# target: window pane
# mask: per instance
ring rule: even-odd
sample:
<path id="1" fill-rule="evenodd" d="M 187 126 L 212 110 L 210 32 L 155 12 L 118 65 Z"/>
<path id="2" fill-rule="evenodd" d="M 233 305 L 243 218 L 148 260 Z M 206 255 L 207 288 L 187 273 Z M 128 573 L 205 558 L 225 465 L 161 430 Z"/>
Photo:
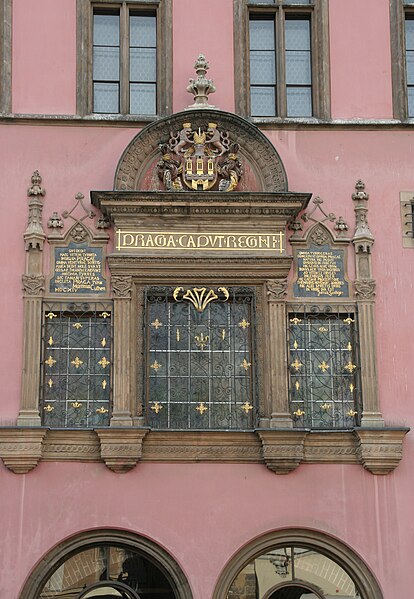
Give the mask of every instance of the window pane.
<path id="1" fill-rule="evenodd" d="M 119 46 L 119 15 L 101 14 L 94 14 L 93 21 L 93 41 L 94 45 L 113 46 Z"/>
<path id="2" fill-rule="evenodd" d="M 275 2 L 275 0 L 247 0 L 247 3 L 250 4 L 274 4 Z"/>
<path id="3" fill-rule="evenodd" d="M 130 48 L 130 81 L 141 81 L 156 82 L 156 49 L 139 48 Z"/>
<path id="4" fill-rule="evenodd" d="M 286 52 L 286 84 L 311 84 L 311 75 L 310 52 Z"/>
<path id="5" fill-rule="evenodd" d="M 274 50 L 275 46 L 274 20 L 252 19 L 250 21 L 250 50 Z"/>
<path id="6" fill-rule="evenodd" d="M 290 5 L 297 4 L 301 4 L 305 5 L 312 4 L 312 0 L 283 0 L 283 4 Z"/>
<path id="7" fill-rule="evenodd" d="M 406 53 L 406 60 L 407 78 L 407 82 L 410 86 L 410 84 L 414 84 L 414 51 L 410 51 Z"/>
<path id="8" fill-rule="evenodd" d="M 310 24 L 309 20 L 304 20 L 290 19 L 285 21 L 285 44 L 286 50 L 310 50 Z"/>
<path id="9" fill-rule="evenodd" d="M 276 82 L 275 63 L 275 55 L 274 51 L 256 51 L 250 53 L 250 78 L 251 84 L 273 84 Z"/>
<path id="10" fill-rule="evenodd" d="M 130 16 L 130 46 L 141 47 L 156 47 L 156 16 L 144 15 L 146 16 Z"/>
<path id="11" fill-rule="evenodd" d="M 94 83 L 93 89 L 94 101 L 93 111 L 99 113 L 119 113 L 119 83 Z"/>
<path id="12" fill-rule="evenodd" d="M 414 117 L 414 87 L 409 87 L 407 91 L 408 99 L 408 116 L 410 117 Z"/>
<path id="13" fill-rule="evenodd" d="M 132 83 L 130 86 L 130 113 L 133 114 L 151 115 L 156 114 L 156 84 L 138 84 Z"/>
<path id="14" fill-rule="evenodd" d="M 406 19 L 405 21 L 406 43 L 406 49 L 409 50 L 414 50 L 414 19 Z"/>
<path id="15" fill-rule="evenodd" d="M 287 95 L 287 117 L 305 117 L 312 116 L 312 91 L 310 87 L 288 87 L 286 91 Z"/>
<path id="16" fill-rule="evenodd" d="M 93 80 L 110 81 L 119 81 L 119 48 L 109 47 L 93 47 Z"/>
<path id="17" fill-rule="evenodd" d="M 276 116 L 276 106 L 275 87 L 251 87 L 251 116 Z"/>

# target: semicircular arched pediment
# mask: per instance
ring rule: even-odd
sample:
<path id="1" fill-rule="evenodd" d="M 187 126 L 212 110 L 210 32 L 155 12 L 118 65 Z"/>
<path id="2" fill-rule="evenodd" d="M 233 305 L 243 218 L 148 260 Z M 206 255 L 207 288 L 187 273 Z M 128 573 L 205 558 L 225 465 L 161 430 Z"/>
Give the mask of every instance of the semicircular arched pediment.
<path id="1" fill-rule="evenodd" d="M 205 131 L 211 123 L 215 123 L 219 131 L 228 132 L 230 142 L 239 145 L 238 153 L 243 167 L 243 175 L 237 185 L 237 191 L 276 192 L 284 192 L 288 190 L 287 176 L 281 159 L 277 151 L 268 138 L 252 123 L 234 114 L 211 109 L 187 110 L 153 122 L 140 131 L 129 144 L 123 153 L 117 166 L 114 183 L 114 190 L 130 191 L 137 190 L 157 191 L 165 190 L 165 186 L 158 176 L 157 165 L 162 156 L 158 145 L 167 143 L 172 135 L 177 135 L 183 128 L 184 123 L 190 123 L 193 131 Z"/>

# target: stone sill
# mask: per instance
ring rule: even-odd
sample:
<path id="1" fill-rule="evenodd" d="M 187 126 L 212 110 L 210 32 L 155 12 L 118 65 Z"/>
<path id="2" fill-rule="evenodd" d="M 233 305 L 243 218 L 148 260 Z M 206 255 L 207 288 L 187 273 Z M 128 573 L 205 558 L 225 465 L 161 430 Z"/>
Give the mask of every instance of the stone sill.
<path id="1" fill-rule="evenodd" d="M 210 462 L 229 463 L 252 463 L 263 464 L 277 474 L 287 474 L 302 464 L 360 464 L 374 474 L 388 474 L 397 467 L 402 458 L 402 448 L 404 436 L 410 429 L 405 427 L 381 428 L 356 428 L 350 431 L 311 431 L 307 429 L 259 429 L 251 431 L 159 431 L 133 427 L 86 430 L 72 429 L 50 429 L 42 427 L 0 427 L 0 455 L 6 467 L 15 473 L 24 474 L 32 470 L 41 461 L 55 461 L 103 462 L 114 472 L 126 472 L 136 466 L 137 462 L 178 463 Z"/>

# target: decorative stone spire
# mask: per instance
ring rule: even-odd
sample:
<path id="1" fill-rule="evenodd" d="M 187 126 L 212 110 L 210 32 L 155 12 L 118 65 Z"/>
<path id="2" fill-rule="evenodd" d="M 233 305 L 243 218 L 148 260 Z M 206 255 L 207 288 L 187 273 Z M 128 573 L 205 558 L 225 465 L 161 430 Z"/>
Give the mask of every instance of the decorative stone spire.
<path id="1" fill-rule="evenodd" d="M 214 108 L 214 106 L 208 103 L 208 95 L 215 92 L 216 89 L 212 80 L 206 78 L 206 73 L 209 68 L 209 64 L 203 54 L 200 54 L 195 62 L 194 67 L 197 75 L 197 79 L 190 79 L 187 89 L 188 92 L 194 94 L 194 103 L 186 109 L 203 108 Z"/>
<path id="2" fill-rule="evenodd" d="M 365 190 L 365 185 L 362 180 L 358 180 L 355 186 L 355 193 L 352 194 L 352 198 L 355 203 L 354 209 L 356 217 L 356 226 L 353 241 L 357 252 L 369 253 L 371 252 L 371 248 L 374 242 L 374 237 L 368 225 L 367 216 L 368 209 L 367 204 L 369 197 L 368 193 Z"/>
<path id="3" fill-rule="evenodd" d="M 26 249 L 35 248 L 43 249 L 43 244 L 46 236 L 43 229 L 42 222 L 43 201 L 42 198 L 45 194 L 45 189 L 41 186 L 42 178 L 37 170 L 35 170 L 31 178 L 31 186 L 27 189 L 27 194 L 30 199 L 29 202 L 29 207 L 28 224 L 24 236 Z"/>

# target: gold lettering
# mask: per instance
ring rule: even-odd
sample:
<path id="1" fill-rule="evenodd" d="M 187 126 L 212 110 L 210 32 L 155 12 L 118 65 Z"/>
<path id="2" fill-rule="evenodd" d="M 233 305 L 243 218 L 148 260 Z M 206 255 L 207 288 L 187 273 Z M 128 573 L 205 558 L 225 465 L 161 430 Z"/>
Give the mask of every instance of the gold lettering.
<path id="1" fill-rule="evenodd" d="M 173 235 L 169 235 L 167 245 L 167 247 L 176 247 L 175 240 Z"/>
<path id="2" fill-rule="evenodd" d="M 155 245 L 158 247 L 165 247 L 166 245 L 166 239 L 165 235 L 157 235 L 155 238 Z"/>
<path id="3" fill-rule="evenodd" d="M 189 235 L 188 238 L 187 247 L 191 247 L 195 248 L 196 246 L 194 239 L 192 235 Z"/>
<path id="4" fill-rule="evenodd" d="M 134 245 L 134 237 L 133 235 L 129 233 L 124 233 L 126 234 L 123 234 L 122 246 L 125 247 L 131 246 Z"/>

